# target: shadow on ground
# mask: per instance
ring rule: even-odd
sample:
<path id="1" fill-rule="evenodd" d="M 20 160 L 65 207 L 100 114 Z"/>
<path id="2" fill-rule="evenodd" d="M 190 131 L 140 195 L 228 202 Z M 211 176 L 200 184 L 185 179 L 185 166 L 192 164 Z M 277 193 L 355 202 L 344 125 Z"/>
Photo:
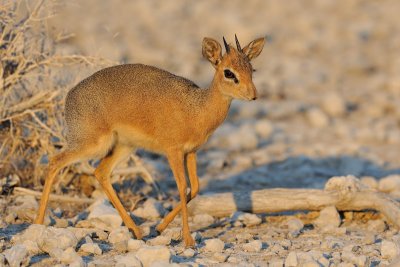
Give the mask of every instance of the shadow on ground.
<path id="1" fill-rule="evenodd" d="M 302 156 L 290 157 L 282 161 L 271 162 L 265 165 L 250 169 L 224 179 L 210 179 L 202 191 L 207 193 L 216 192 L 243 191 L 247 191 L 278 187 L 287 188 L 323 188 L 327 180 L 334 176 L 338 176 L 353 175 L 357 177 L 370 176 L 374 177 L 378 179 L 391 174 L 400 174 L 400 167 L 395 169 L 388 169 L 369 160 L 353 156 L 343 155 L 342 156 L 318 158 L 313 158 Z"/>

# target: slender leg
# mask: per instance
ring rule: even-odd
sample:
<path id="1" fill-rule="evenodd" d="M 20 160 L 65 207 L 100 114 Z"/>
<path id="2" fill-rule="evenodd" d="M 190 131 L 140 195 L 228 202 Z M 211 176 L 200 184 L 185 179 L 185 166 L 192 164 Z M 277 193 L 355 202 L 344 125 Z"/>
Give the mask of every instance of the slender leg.
<path id="1" fill-rule="evenodd" d="M 45 213 L 48 203 L 49 195 L 55 178 L 60 170 L 66 166 L 74 162 L 78 161 L 85 156 L 85 150 L 79 151 L 73 151 L 67 150 L 57 155 L 50 159 L 50 160 L 44 187 L 42 194 L 39 208 L 37 216 L 34 222 L 36 224 L 43 224 Z"/>
<path id="2" fill-rule="evenodd" d="M 188 222 L 188 218 L 186 200 L 186 191 L 187 185 L 185 176 L 184 157 L 183 153 L 180 151 L 175 151 L 168 154 L 168 160 L 176 181 L 180 197 L 181 208 L 182 216 L 182 230 L 184 242 L 186 247 L 194 246 L 195 242 L 190 233 Z"/>
<path id="3" fill-rule="evenodd" d="M 97 179 L 101 185 L 107 196 L 119 213 L 123 221 L 127 227 L 133 231 L 137 239 L 141 239 L 142 235 L 139 228 L 133 221 L 123 206 L 114 190 L 110 181 L 110 176 L 113 170 L 118 163 L 125 158 L 128 157 L 132 150 L 132 148 L 124 146 L 116 145 L 111 154 L 102 159 L 99 165 L 96 169 L 94 174 Z"/>
<path id="4" fill-rule="evenodd" d="M 187 203 L 188 203 L 198 194 L 199 190 L 199 183 L 197 174 L 196 159 L 196 154 L 195 152 L 191 152 L 186 155 L 186 164 L 188 172 L 191 188 L 190 193 L 187 197 Z M 181 210 L 182 206 L 180 202 L 174 209 L 165 216 L 162 222 L 157 226 L 156 231 L 161 232 L 165 230 L 165 229 L 169 224 Z"/>

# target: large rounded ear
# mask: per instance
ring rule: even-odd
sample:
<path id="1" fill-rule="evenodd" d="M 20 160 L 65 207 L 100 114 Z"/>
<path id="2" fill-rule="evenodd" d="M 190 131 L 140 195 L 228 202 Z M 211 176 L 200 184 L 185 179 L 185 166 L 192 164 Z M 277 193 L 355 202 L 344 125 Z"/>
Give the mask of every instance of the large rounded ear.
<path id="1" fill-rule="evenodd" d="M 243 52 L 249 59 L 250 60 L 257 57 L 261 52 L 264 46 L 265 40 L 265 38 L 259 38 L 251 42 L 245 47 L 242 50 Z"/>
<path id="2" fill-rule="evenodd" d="M 203 40 L 202 47 L 202 53 L 205 58 L 212 63 L 212 64 L 215 68 L 221 62 L 222 56 L 222 49 L 220 44 L 215 40 L 214 39 L 205 37 Z"/>

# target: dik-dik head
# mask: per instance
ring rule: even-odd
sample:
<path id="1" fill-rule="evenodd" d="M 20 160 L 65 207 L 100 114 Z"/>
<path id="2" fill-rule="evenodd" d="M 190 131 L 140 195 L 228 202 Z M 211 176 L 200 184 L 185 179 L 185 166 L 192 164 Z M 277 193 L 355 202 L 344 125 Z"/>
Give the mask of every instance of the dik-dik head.
<path id="1" fill-rule="evenodd" d="M 242 49 L 235 34 L 236 48 L 226 43 L 225 38 L 223 39 L 226 52 L 222 57 L 222 50 L 219 42 L 211 38 L 204 38 L 202 46 L 202 53 L 205 58 L 212 63 L 216 70 L 214 81 L 218 82 L 221 92 L 225 95 L 234 98 L 246 100 L 255 100 L 257 97 L 257 92 L 252 80 L 253 69 L 250 61 L 258 56 L 261 52 L 263 48 L 265 40 L 264 38 L 260 38 L 253 41 L 243 48 Z"/>

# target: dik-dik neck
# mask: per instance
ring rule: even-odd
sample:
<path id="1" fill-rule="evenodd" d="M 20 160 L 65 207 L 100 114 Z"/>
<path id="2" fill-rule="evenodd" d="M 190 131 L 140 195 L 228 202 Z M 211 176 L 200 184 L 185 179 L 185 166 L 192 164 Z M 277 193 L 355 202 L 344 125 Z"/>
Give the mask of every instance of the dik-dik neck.
<path id="1" fill-rule="evenodd" d="M 225 119 L 228 113 L 232 98 L 228 96 L 222 94 L 220 87 L 220 83 L 214 78 L 209 88 L 205 90 L 206 96 L 206 100 L 203 105 L 201 115 L 201 122 L 204 128 L 212 133 Z"/>

